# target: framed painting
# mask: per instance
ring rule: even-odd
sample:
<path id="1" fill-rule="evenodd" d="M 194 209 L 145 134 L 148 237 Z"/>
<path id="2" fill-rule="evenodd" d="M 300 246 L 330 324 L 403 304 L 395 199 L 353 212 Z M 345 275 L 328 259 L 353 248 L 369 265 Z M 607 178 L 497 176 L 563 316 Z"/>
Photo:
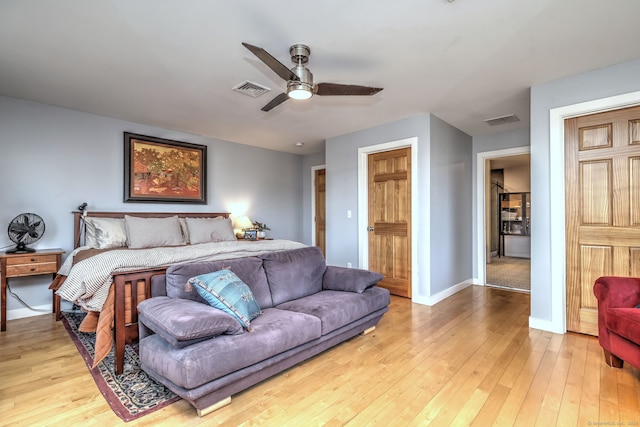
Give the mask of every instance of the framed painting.
<path id="1" fill-rule="evenodd" d="M 206 165 L 207 153 L 205 146 L 124 132 L 124 202 L 181 203 L 206 204 Z"/>

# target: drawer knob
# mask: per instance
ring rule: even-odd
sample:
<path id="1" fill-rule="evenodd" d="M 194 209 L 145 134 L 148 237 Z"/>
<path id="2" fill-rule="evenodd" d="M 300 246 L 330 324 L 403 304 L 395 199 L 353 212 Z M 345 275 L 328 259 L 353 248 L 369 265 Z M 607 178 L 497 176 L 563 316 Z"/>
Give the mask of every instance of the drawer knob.
<path id="1" fill-rule="evenodd" d="M 32 271 L 32 272 L 36 270 L 34 267 L 31 267 L 30 271 Z"/>
<path id="2" fill-rule="evenodd" d="M 31 262 L 35 262 L 35 258 L 31 258 Z"/>

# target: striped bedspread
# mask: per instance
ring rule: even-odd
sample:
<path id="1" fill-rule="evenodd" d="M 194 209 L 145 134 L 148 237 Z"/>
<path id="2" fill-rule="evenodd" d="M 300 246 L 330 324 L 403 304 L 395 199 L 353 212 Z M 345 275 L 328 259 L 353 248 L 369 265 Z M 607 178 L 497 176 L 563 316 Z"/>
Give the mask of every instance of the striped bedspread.
<path id="1" fill-rule="evenodd" d="M 72 266 L 75 251 L 68 257 L 58 273 L 66 278 L 56 293 L 62 298 L 73 302 L 88 311 L 101 311 L 112 283 L 112 273 L 130 271 L 147 268 L 197 261 L 201 261 L 227 259 L 258 255 L 263 253 L 294 249 L 304 247 L 302 243 L 286 240 L 270 240 L 248 241 L 239 240 L 225 242 L 207 243 L 176 247 L 165 247 L 145 249 L 121 249 L 104 252 L 83 260 Z"/>

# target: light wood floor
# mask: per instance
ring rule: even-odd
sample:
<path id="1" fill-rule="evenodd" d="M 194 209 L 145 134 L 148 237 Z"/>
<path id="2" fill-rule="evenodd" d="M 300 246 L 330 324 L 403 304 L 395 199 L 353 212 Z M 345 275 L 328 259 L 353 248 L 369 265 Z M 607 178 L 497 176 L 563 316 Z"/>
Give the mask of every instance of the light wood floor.
<path id="1" fill-rule="evenodd" d="M 128 425 L 168 425 L 366 426 L 370 425 L 393 426 L 425 425 L 442 426 L 513 426 L 539 426 L 640 425 L 640 373 L 628 365 L 620 371 L 606 366 L 596 338 L 575 334 L 558 335 L 528 328 L 529 294 L 472 286 L 432 307 L 411 304 L 407 299 L 393 298 L 391 308 L 373 333 L 355 338 L 250 389 L 233 397 L 232 404 L 202 418 L 198 418 L 193 408 L 182 400 Z M 63 326 L 46 316 L 8 321 L 8 331 L 0 334 L 0 425 L 124 425 L 110 409 L 99 392 Z"/>

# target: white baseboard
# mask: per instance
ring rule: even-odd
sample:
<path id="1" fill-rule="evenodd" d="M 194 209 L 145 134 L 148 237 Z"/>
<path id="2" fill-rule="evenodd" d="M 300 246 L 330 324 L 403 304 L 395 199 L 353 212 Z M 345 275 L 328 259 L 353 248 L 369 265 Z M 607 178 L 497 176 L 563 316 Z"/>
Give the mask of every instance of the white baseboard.
<path id="1" fill-rule="evenodd" d="M 12 309 L 7 311 L 7 320 L 11 320 L 42 315 L 52 313 L 52 304 L 46 304 L 43 305 L 32 307 L 39 310 L 45 310 L 43 311 L 35 311 L 28 308 L 24 308 Z"/>
<path id="2" fill-rule="evenodd" d="M 419 296 L 412 298 L 412 302 L 430 306 L 434 305 L 462 290 L 474 284 L 474 279 L 468 279 L 463 282 L 459 283 L 436 294 L 431 296 Z"/>
<path id="3" fill-rule="evenodd" d="M 529 316 L 529 327 L 535 329 L 546 331 L 559 334 L 565 334 L 567 330 L 564 330 L 558 325 L 548 320 L 536 318 Z"/>

